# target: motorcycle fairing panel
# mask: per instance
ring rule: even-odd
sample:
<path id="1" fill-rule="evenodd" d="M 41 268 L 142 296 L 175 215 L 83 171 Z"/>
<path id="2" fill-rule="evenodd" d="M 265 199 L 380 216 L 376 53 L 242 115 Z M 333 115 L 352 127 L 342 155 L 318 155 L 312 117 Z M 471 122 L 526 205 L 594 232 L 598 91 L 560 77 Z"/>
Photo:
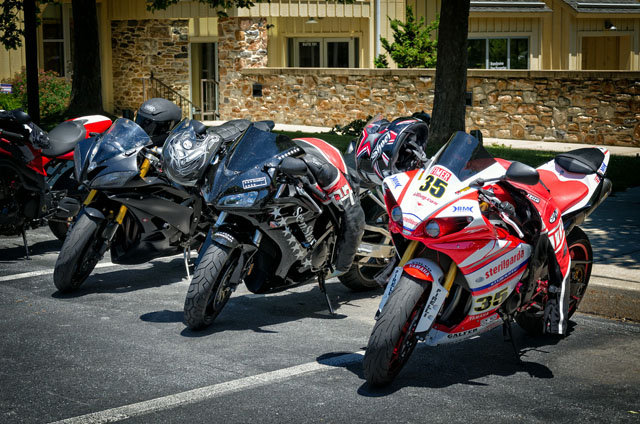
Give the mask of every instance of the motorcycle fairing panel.
<path id="1" fill-rule="evenodd" d="M 426 244 L 428 248 L 445 254 L 457 264 L 464 278 L 465 291 L 458 301 L 466 302 L 463 320 L 450 326 L 439 323 L 434 324 L 425 341 L 430 345 L 461 341 L 500 324 L 499 307 L 518 286 L 526 270 L 532 254 L 532 246 L 498 226 L 491 232 L 478 205 L 478 194 L 476 190 L 469 188 L 470 183 L 480 178 L 487 180 L 503 175 L 510 162 L 481 155 L 463 169 L 451 169 L 446 166 L 447 159 L 441 160 L 425 169 L 395 175 L 385 178 L 383 187 L 390 192 L 402 210 L 402 227 L 390 219 L 390 227 L 396 226 L 405 238 L 424 241 L 425 224 L 429 221 L 436 219 L 457 223 L 460 227 L 450 236 L 441 236 Z M 562 199 L 561 216 L 589 211 L 594 197 L 603 191 L 604 176 L 609 160 L 609 153 L 605 148 L 592 149 L 601 152 L 601 164 L 593 163 L 589 169 L 598 171 L 585 174 L 568 171 L 553 160 L 539 167 L 542 183 L 535 186 L 514 183 L 510 184 L 524 190 L 534 206 L 540 203 L 540 189 L 545 190 L 548 186 L 552 196 L 558 196 Z M 444 298 L 436 296 L 436 290 L 432 288 L 427 304 L 444 305 Z M 425 313 L 418 324 L 418 328 L 430 328 L 425 323 L 427 318 Z M 545 221 L 553 220 L 552 214 L 545 213 Z M 467 162 L 450 158 L 452 164 Z M 471 137 L 460 132 L 457 137 Z M 602 199 L 609 192 L 600 194 Z M 588 154 L 592 158 L 600 155 Z M 564 228 L 557 232 L 564 234 Z M 578 157 L 585 156 L 579 152 Z"/>

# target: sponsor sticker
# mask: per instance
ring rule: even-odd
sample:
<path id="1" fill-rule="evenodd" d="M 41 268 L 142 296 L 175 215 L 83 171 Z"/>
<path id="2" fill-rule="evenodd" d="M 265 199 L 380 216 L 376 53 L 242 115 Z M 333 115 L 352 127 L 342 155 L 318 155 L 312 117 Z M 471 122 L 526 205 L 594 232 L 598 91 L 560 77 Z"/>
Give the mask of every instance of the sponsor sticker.
<path id="1" fill-rule="evenodd" d="M 555 209 L 552 215 L 549 220 L 549 223 L 553 224 L 557 219 L 559 211 L 557 210 L 559 209 Z"/>
<path id="2" fill-rule="evenodd" d="M 519 261 L 524 258 L 525 254 L 524 250 L 519 249 L 517 253 L 508 258 L 503 259 L 496 265 L 488 269 L 485 273 L 485 278 L 488 279 L 492 276 L 496 275 L 501 271 L 508 269 Z"/>
<path id="3" fill-rule="evenodd" d="M 450 172 L 444 169 L 437 166 L 431 170 L 430 175 L 433 175 L 445 181 L 446 182 L 448 182 L 451 176 Z"/>
<path id="4" fill-rule="evenodd" d="M 393 187 L 394 189 L 402 186 L 402 185 L 399 180 L 397 176 L 391 176 L 390 179 L 391 183 L 392 181 Z"/>
<path id="5" fill-rule="evenodd" d="M 265 186 L 267 185 L 267 178 L 265 177 L 259 177 L 261 178 L 256 178 L 245 180 L 242 181 L 242 185 L 244 190 L 248 189 Z"/>
<path id="6" fill-rule="evenodd" d="M 537 197 L 533 195 L 528 193 L 527 196 L 530 200 L 536 203 L 540 203 L 540 198 Z"/>
<path id="7" fill-rule="evenodd" d="M 453 206 L 453 211 L 454 213 L 459 212 L 466 212 L 473 213 L 473 206 Z"/>

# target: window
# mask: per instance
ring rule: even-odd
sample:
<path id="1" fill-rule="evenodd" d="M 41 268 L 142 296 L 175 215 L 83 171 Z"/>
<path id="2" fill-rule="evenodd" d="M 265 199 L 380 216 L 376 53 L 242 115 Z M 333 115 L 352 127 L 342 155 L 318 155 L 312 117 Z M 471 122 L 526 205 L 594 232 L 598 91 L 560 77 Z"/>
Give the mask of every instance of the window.
<path id="1" fill-rule="evenodd" d="M 468 68 L 483 69 L 529 69 L 529 38 L 483 38 L 481 39 L 468 39 Z"/>
<path id="2" fill-rule="evenodd" d="M 43 56 L 44 62 L 41 66 L 46 70 L 51 70 L 56 72 L 62 76 L 68 76 L 71 72 L 72 33 L 73 29 L 72 19 L 70 15 L 70 4 L 50 4 L 45 9 L 42 16 L 42 28 Z"/>
<path id="3" fill-rule="evenodd" d="M 358 58 L 359 38 L 290 38 L 289 43 L 288 66 L 301 67 L 307 67 L 350 68 L 357 67 L 359 60 Z"/>

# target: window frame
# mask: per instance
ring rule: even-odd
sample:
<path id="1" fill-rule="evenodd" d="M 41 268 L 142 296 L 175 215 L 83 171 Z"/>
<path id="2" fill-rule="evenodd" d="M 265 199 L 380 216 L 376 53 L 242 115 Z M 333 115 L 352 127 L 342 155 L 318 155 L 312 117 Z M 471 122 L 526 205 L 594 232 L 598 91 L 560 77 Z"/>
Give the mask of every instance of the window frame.
<path id="1" fill-rule="evenodd" d="M 485 68 L 467 68 L 470 69 L 503 70 L 511 70 L 511 39 L 523 39 L 527 40 L 527 67 L 522 69 L 514 69 L 517 70 L 531 70 L 531 53 L 532 43 L 530 35 L 492 35 L 488 36 L 469 36 L 468 40 L 485 40 Z M 490 60 L 489 40 L 506 39 L 507 41 L 507 64 L 506 68 L 489 68 Z"/>
<path id="2" fill-rule="evenodd" d="M 294 41 L 290 44 L 293 46 L 293 53 L 291 56 L 293 61 L 292 66 L 295 67 L 300 67 L 300 54 L 299 49 L 300 43 L 309 42 L 319 42 L 320 48 L 319 68 L 326 68 L 328 61 L 328 43 L 335 42 L 348 42 L 349 68 L 355 68 L 356 62 L 356 44 L 355 39 L 358 37 L 289 37 Z"/>

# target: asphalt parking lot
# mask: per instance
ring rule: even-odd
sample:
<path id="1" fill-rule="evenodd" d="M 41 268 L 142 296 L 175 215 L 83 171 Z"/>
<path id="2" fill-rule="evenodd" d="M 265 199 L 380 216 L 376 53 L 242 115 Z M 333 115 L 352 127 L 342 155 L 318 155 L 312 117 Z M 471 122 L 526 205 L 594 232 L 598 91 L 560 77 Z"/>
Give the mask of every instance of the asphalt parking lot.
<path id="1" fill-rule="evenodd" d="M 514 331 L 517 343 L 524 352 L 523 364 L 517 363 L 510 344 L 505 342 L 499 328 L 478 338 L 453 345 L 434 347 L 419 346 L 394 384 L 383 390 L 370 389 L 362 375 L 361 357 L 374 322 L 373 317 L 381 292 L 352 293 L 334 279 L 326 284 L 339 315 L 331 317 L 317 285 L 305 285 L 273 295 L 254 295 L 241 288 L 236 292 L 212 328 L 203 332 L 189 332 L 182 322 L 182 307 L 188 285 L 181 256 L 157 260 L 145 265 L 123 268 L 104 261 L 77 293 L 64 296 L 55 291 L 51 273 L 61 244 L 45 229 L 29 231 L 33 260 L 25 261 L 21 238 L 0 238 L 0 422 L 14 423 L 69 422 L 251 422 L 482 422 L 638 422 L 640 415 L 640 325 L 578 313 L 570 322 L 571 334 L 565 338 L 532 338 L 516 327 Z M 631 201 L 623 196 L 585 225 L 604 268 L 594 268 L 594 279 L 620 284 L 633 293 L 638 266 L 637 251 L 638 219 L 611 215 Z M 612 225 L 621 228 L 613 238 Z"/>

